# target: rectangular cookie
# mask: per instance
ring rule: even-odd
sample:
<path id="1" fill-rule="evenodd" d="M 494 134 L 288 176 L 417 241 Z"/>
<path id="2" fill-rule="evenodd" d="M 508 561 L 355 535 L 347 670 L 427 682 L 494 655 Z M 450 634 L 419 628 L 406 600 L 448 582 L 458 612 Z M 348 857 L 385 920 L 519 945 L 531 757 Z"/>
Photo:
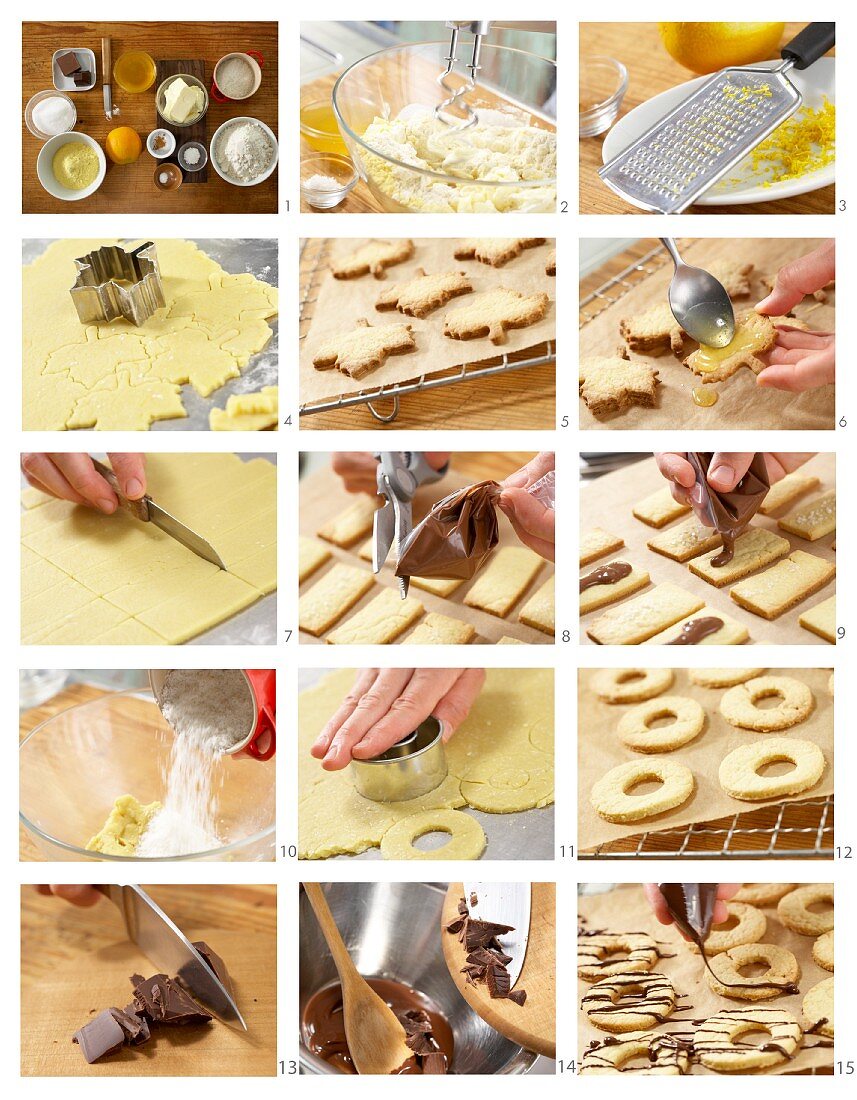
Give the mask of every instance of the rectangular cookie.
<path id="1" fill-rule="evenodd" d="M 685 620 L 704 606 L 704 601 L 674 584 L 667 582 L 655 586 L 648 591 L 609 610 L 588 628 L 587 635 L 594 642 L 604 645 L 634 645 L 642 643 L 676 623 Z"/>
<path id="2" fill-rule="evenodd" d="M 673 560 L 682 563 L 721 546 L 721 538 L 716 530 L 705 526 L 692 516 L 684 521 L 654 536 L 646 543 L 649 549 Z"/>
<path id="3" fill-rule="evenodd" d="M 337 622 L 375 584 L 372 575 L 361 569 L 337 562 L 327 573 L 299 598 L 298 616 L 300 629 L 318 637 Z"/>
<path id="4" fill-rule="evenodd" d="M 434 612 L 428 614 L 401 644 L 405 645 L 436 644 L 467 644 L 475 635 L 476 631 L 472 625 Z"/>
<path id="5" fill-rule="evenodd" d="M 730 593 L 732 599 L 741 606 L 768 620 L 774 619 L 826 585 L 835 575 L 835 565 L 817 556 L 796 549 L 786 558 L 767 570 L 738 584 Z"/>
<path id="6" fill-rule="evenodd" d="M 760 514 L 771 515 L 790 504 L 799 497 L 819 485 L 819 478 L 794 471 L 772 485 L 759 509 Z"/>
<path id="7" fill-rule="evenodd" d="M 500 640 L 495 644 L 500 645 L 523 645 L 528 644 L 518 639 L 507 636 L 502 636 Z"/>
<path id="8" fill-rule="evenodd" d="M 631 573 L 611 584 L 601 584 L 592 586 L 579 593 L 579 615 L 584 615 L 623 598 L 643 588 L 649 584 L 650 577 L 648 572 L 632 565 Z"/>
<path id="9" fill-rule="evenodd" d="M 391 643 L 413 624 L 424 613 L 424 606 L 417 600 L 410 596 L 402 600 L 397 588 L 384 588 L 373 600 L 328 635 L 326 643 L 334 645 L 382 645 Z"/>
<path id="10" fill-rule="evenodd" d="M 336 517 L 329 521 L 316 532 L 319 537 L 343 548 L 349 548 L 372 530 L 375 512 L 380 498 L 360 494 L 357 499 Z"/>
<path id="11" fill-rule="evenodd" d="M 814 541 L 834 531 L 836 527 L 836 492 L 833 490 L 800 506 L 778 521 L 778 528 L 810 541 Z"/>
<path id="12" fill-rule="evenodd" d="M 555 576 L 553 575 L 541 585 L 520 610 L 519 619 L 524 624 L 532 627 L 552 636 L 555 632 Z"/>
<path id="13" fill-rule="evenodd" d="M 499 617 L 505 617 L 528 588 L 543 565 L 543 560 L 531 550 L 523 547 L 503 547 L 496 552 L 465 596 L 464 603 Z"/>
<path id="14" fill-rule="evenodd" d="M 640 501 L 633 509 L 633 516 L 652 527 L 659 528 L 691 511 L 690 505 L 680 503 L 674 500 L 669 486 L 664 486 Z"/>
<path id="15" fill-rule="evenodd" d="M 836 596 L 831 596 L 821 603 L 816 605 L 801 614 L 798 621 L 801 627 L 817 635 L 832 644 L 836 644 Z"/>
<path id="16" fill-rule="evenodd" d="M 610 534 L 600 527 L 594 527 L 581 534 L 579 551 L 580 555 L 579 564 L 582 567 L 599 558 L 615 551 L 624 546 L 624 539 Z"/>
<path id="17" fill-rule="evenodd" d="M 663 645 L 671 643 L 681 632 L 686 623 L 698 619 L 713 617 L 720 619 L 723 624 L 720 629 L 699 641 L 696 645 L 734 645 L 743 644 L 749 637 L 749 631 L 745 626 L 717 609 L 707 605 L 646 641 L 644 645 Z"/>
<path id="18" fill-rule="evenodd" d="M 301 583 L 320 568 L 331 556 L 331 552 L 328 548 L 312 538 L 300 536 L 298 549 L 299 583 Z"/>
<path id="19" fill-rule="evenodd" d="M 459 578 L 430 578 L 410 577 L 410 584 L 443 598 L 449 597 L 464 581 Z M 372 563 L 373 557 L 373 539 L 369 538 L 359 550 L 359 557 Z M 395 540 L 391 553 L 395 555 Z"/>
<path id="20" fill-rule="evenodd" d="M 789 541 L 764 528 L 754 527 L 746 531 L 736 539 L 734 556 L 730 562 L 724 566 L 716 567 L 710 563 L 717 554 L 705 554 L 689 562 L 688 567 L 690 571 L 716 587 L 721 588 L 748 575 L 788 554 L 790 547 Z"/>

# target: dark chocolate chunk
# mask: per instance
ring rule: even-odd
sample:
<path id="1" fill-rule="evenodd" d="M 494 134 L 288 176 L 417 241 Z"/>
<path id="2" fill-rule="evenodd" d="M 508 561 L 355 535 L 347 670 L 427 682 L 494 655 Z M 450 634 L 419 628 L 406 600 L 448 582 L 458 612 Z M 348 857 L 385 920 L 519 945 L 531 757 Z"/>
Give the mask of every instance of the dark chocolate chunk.
<path id="1" fill-rule="evenodd" d="M 516 1005 L 522 1006 L 525 1002 L 527 998 L 527 994 L 525 990 L 516 990 L 509 992 L 508 999 L 512 1000 Z"/>
<path id="2" fill-rule="evenodd" d="M 433 1051 L 422 1058 L 422 1070 L 423 1074 L 447 1074 L 447 1060 L 445 1054 L 440 1051 Z"/>
<path id="3" fill-rule="evenodd" d="M 126 1041 L 126 1033 L 109 1010 L 104 1010 L 75 1033 L 71 1042 L 78 1044 L 87 1063 L 91 1064 L 103 1057 L 110 1056 L 122 1048 Z"/>
<path id="4" fill-rule="evenodd" d="M 181 1025 L 205 1023 L 211 1020 L 212 1016 L 175 982 L 164 974 L 157 974 L 136 984 L 133 996 L 139 1013 L 143 1014 L 152 1022 L 165 1025 Z"/>
<path id="5" fill-rule="evenodd" d="M 228 970 L 224 961 L 205 941 L 196 941 L 191 945 L 199 952 L 206 964 L 215 976 L 223 985 L 227 987 L 231 984 Z"/>
<path id="6" fill-rule="evenodd" d="M 55 61 L 62 74 L 67 77 L 79 72 L 81 68 L 80 63 L 76 55 L 73 51 L 69 51 L 58 54 Z"/>
<path id="7" fill-rule="evenodd" d="M 511 986 L 510 975 L 504 966 L 497 964 L 487 969 L 486 976 L 486 983 L 488 987 L 489 993 L 492 999 L 503 999 L 508 996 Z"/>
<path id="8" fill-rule="evenodd" d="M 145 1017 L 138 1014 L 136 1006 L 134 1002 L 123 1009 L 113 1007 L 108 1010 L 125 1033 L 126 1041 L 131 1045 L 137 1046 L 141 1045 L 150 1039 L 151 1035 L 148 1021 Z"/>
<path id="9" fill-rule="evenodd" d="M 88 71 L 83 70 L 73 74 L 73 78 L 75 86 L 82 86 L 90 84 L 92 80 L 92 74 Z"/>
<path id="10" fill-rule="evenodd" d="M 470 899 L 470 907 L 474 907 L 478 904 L 478 900 L 477 896 L 475 892 L 471 892 Z"/>
<path id="11" fill-rule="evenodd" d="M 497 937 L 508 933 L 514 930 L 512 927 L 487 921 L 469 918 L 466 925 L 465 944 L 467 951 L 471 952 L 480 947 L 492 946 Z"/>
<path id="12" fill-rule="evenodd" d="M 459 918 L 450 923 L 447 927 L 447 932 L 457 935 L 463 928 L 465 923 L 465 918 Z"/>

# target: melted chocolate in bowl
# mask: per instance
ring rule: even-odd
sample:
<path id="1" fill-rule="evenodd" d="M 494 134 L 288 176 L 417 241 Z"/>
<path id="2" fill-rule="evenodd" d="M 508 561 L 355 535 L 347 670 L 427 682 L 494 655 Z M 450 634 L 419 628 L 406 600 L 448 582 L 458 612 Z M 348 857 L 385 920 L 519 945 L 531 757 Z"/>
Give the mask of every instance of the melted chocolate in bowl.
<path id="1" fill-rule="evenodd" d="M 301 1035 L 306 1048 L 342 1073 L 356 1074 L 346 1040 L 341 985 L 336 982 L 317 991 L 306 1004 L 301 1021 Z M 431 1021 L 431 1035 L 441 1052 L 445 1055 L 448 1067 L 452 1066 L 454 1047 L 453 1033 L 446 1019 L 426 996 L 402 983 L 383 978 L 367 978 L 368 983 L 400 1019 L 409 1011 L 424 1011 Z M 423 1073 L 418 1056 L 413 1056 L 396 1073 L 403 1075 L 417 1075 Z"/>

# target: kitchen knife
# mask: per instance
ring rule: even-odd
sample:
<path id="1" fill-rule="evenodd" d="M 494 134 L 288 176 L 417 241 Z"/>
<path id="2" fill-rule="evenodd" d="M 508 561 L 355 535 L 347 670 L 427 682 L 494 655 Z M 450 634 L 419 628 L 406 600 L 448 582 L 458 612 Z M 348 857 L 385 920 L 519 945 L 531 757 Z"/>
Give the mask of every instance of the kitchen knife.
<path id="1" fill-rule="evenodd" d="M 97 889 L 116 905 L 124 919 L 128 937 L 154 965 L 158 971 L 179 978 L 182 986 L 221 1021 L 237 1029 L 247 1030 L 247 1026 L 235 1002 L 232 989 L 217 978 L 188 939 L 174 923 L 138 885 L 98 885 Z"/>
<path id="2" fill-rule="evenodd" d="M 111 122 L 113 118 L 112 90 L 111 83 L 112 61 L 112 46 L 110 38 L 102 37 L 101 42 L 103 103 L 106 119 Z"/>
<path id="3" fill-rule="evenodd" d="M 522 970 L 526 955 L 529 934 L 531 911 L 531 884 L 525 883 L 463 882 L 464 897 L 469 907 L 472 918 L 510 926 L 514 930 L 498 938 L 505 953 L 513 957 L 506 967 L 510 977 L 510 989 L 514 988 Z"/>
<path id="4" fill-rule="evenodd" d="M 150 496 L 146 495 L 140 500 L 130 500 L 122 493 L 118 480 L 111 468 L 96 459 L 92 459 L 96 469 L 107 481 L 119 499 L 120 507 L 142 522 L 152 522 L 164 532 L 181 543 L 195 554 L 225 570 L 226 566 L 211 544 L 200 535 L 189 528 L 154 502 Z"/>

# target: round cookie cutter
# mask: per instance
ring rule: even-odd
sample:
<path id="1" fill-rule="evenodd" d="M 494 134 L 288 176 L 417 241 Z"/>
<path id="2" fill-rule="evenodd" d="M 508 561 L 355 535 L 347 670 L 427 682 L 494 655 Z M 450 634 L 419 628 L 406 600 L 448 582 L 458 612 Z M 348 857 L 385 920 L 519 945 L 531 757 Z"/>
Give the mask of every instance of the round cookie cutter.
<path id="1" fill-rule="evenodd" d="M 428 793 L 440 785 L 447 776 L 448 770 L 442 735 L 442 723 L 431 715 L 413 731 L 379 756 L 369 760 L 352 760 L 351 767 L 356 789 L 365 798 L 378 802 L 395 802 L 409 800 Z"/>

